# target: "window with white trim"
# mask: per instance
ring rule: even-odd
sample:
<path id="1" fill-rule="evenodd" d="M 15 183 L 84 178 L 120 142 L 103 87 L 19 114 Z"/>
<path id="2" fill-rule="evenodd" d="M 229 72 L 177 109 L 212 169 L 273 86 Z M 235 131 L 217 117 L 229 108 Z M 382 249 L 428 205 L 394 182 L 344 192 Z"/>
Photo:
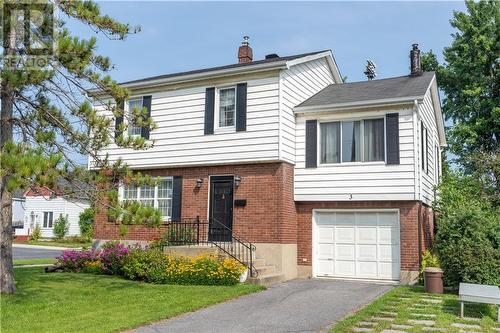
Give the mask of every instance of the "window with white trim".
<path id="1" fill-rule="evenodd" d="M 133 110 L 141 110 L 143 105 L 142 104 L 142 98 L 138 98 L 134 99 L 130 99 L 128 102 L 128 116 L 129 114 L 128 121 L 129 121 L 128 126 L 128 132 L 129 136 L 141 136 L 142 127 L 137 125 L 133 123 L 132 119 L 134 119 L 134 115 Z"/>
<path id="2" fill-rule="evenodd" d="M 52 228 L 53 226 L 53 212 L 43 212 L 43 228 Z"/>
<path id="3" fill-rule="evenodd" d="M 235 126 L 236 102 L 236 87 L 231 87 L 229 88 L 221 88 L 217 90 L 218 94 L 217 100 L 218 104 L 217 108 L 218 112 L 216 114 L 217 118 L 216 121 L 218 128 L 229 128 Z"/>
<path id="4" fill-rule="evenodd" d="M 162 177 L 156 186 L 145 185 L 139 186 L 131 184 L 122 186 L 121 197 L 122 202 L 132 201 L 136 201 L 146 206 L 151 206 L 157 209 L 161 212 L 164 219 L 170 218 L 172 214 L 173 179 L 173 177 Z"/>
<path id="5" fill-rule="evenodd" d="M 368 162 L 385 161 L 385 123 L 384 118 L 379 118 L 375 119 L 370 119 L 350 121 L 324 122 L 320 124 L 320 163 L 323 164 L 352 162 Z"/>

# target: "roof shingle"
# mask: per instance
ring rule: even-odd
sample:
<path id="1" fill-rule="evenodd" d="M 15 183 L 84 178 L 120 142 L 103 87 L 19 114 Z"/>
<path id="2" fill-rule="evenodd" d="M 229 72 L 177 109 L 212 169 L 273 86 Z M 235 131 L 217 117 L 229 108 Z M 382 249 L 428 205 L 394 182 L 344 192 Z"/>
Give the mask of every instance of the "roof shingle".
<path id="1" fill-rule="evenodd" d="M 303 107 L 326 106 L 334 106 L 338 104 L 358 103 L 381 100 L 411 97 L 420 97 L 424 95 L 428 88 L 435 74 L 434 72 L 425 72 L 420 76 L 406 76 L 375 80 L 358 82 L 339 84 L 333 84 L 328 86 L 300 104 L 297 108 Z"/>

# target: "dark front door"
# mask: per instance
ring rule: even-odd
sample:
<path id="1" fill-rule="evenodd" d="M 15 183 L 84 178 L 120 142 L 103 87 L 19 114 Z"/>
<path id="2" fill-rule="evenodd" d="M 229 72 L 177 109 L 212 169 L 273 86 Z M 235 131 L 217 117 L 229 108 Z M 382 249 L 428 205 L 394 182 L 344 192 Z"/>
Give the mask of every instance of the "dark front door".
<path id="1" fill-rule="evenodd" d="M 209 214 L 210 218 L 209 231 L 209 241 L 231 241 L 232 233 L 231 234 L 233 218 L 233 176 L 212 176 L 210 186 L 210 203 Z"/>

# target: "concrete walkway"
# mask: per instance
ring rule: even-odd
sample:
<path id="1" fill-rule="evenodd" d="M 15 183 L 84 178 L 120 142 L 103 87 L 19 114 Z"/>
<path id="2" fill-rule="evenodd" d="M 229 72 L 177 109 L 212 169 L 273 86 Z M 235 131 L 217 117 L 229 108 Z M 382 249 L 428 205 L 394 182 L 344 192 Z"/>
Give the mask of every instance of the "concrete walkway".
<path id="1" fill-rule="evenodd" d="M 295 280 L 273 286 L 262 292 L 241 297 L 235 300 L 213 306 L 191 313 L 136 329 L 132 332 L 141 333 L 178 332 L 236 332 L 240 333 L 249 332 L 321 332 L 327 330 L 332 324 L 371 301 L 390 289 L 391 285 L 386 285 L 370 283 L 312 279 L 313 280 Z"/>

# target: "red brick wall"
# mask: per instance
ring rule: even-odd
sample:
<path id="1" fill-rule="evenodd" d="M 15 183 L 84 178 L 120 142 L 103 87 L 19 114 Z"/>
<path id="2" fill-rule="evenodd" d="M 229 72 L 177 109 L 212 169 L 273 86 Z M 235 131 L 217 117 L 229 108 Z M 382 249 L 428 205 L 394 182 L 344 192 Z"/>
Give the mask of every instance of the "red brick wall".
<path id="1" fill-rule="evenodd" d="M 183 218 L 193 218 L 199 215 L 201 219 L 206 219 L 208 212 L 209 175 L 239 175 L 242 180 L 240 186 L 235 188 L 234 199 L 246 199 L 248 204 L 244 207 L 234 207 L 233 229 L 235 234 L 242 236 L 252 242 L 269 243 L 296 243 L 296 233 L 295 207 L 293 199 L 293 166 L 286 163 L 265 163 L 261 164 L 237 165 L 179 168 L 141 171 L 156 176 L 183 176 L 182 208 L 181 213 Z M 107 222 L 107 214 L 103 208 L 96 218 L 94 238 L 99 239 L 119 239 L 119 229 L 117 225 Z M 124 239 L 133 240 L 149 240 L 157 238 L 162 234 L 163 230 L 141 226 L 129 226 L 129 230 Z M 203 184 L 201 188 L 195 188 L 197 178 L 203 178 Z"/>
<path id="2" fill-rule="evenodd" d="M 298 252 L 297 256 L 299 265 L 305 265 L 310 266 L 312 262 L 312 209 L 328 208 L 333 209 L 379 209 L 396 208 L 400 210 L 400 222 L 401 262 L 401 270 L 415 271 L 419 269 L 418 214 L 419 202 L 413 201 L 393 201 L 383 202 L 367 201 L 365 202 L 297 202 L 297 230 Z"/>

